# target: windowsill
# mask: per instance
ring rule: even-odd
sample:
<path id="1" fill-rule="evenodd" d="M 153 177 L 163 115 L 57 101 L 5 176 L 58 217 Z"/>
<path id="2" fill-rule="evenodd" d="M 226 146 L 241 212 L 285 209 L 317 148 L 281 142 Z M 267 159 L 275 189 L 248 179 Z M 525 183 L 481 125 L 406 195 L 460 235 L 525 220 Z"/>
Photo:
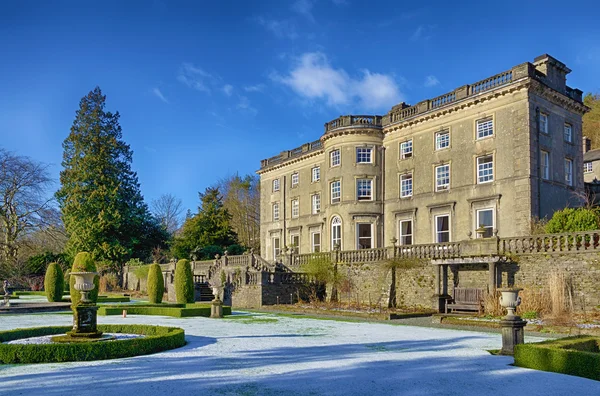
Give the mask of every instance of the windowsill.
<path id="1" fill-rule="evenodd" d="M 408 156 L 410 157 L 399 158 L 399 161 L 411 159 L 415 158 L 412 156 Z"/>
<path id="2" fill-rule="evenodd" d="M 452 147 L 445 147 L 443 148 L 436 148 L 435 147 L 434 152 L 439 152 L 448 150 Z"/>
<path id="3" fill-rule="evenodd" d="M 482 137 L 478 137 L 474 140 L 479 141 L 483 141 L 483 140 L 495 138 L 495 134 L 493 134 L 488 136 Z"/>
<path id="4" fill-rule="evenodd" d="M 411 195 L 413 194 L 406 196 L 400 196 L 400 199 L 403 200 L 407 200 L 412 199 L 413 196 Z"/>
<path id="5" fill-rule="evenodd" d="M 479 180 L 476 184 L 476 185 L 480 185 L 493 184 L 494 182 L 494 180 L 489 180 L 491 181 L 479 182 Z"/>
<path id="6" fill-rule="evenodd" d="M 450 190 L 450 188 L 445 188 L 447 189 L 443 189 L 437 190 L 437 189 L 433 192 L 438 193 L 448 193 Z"/>

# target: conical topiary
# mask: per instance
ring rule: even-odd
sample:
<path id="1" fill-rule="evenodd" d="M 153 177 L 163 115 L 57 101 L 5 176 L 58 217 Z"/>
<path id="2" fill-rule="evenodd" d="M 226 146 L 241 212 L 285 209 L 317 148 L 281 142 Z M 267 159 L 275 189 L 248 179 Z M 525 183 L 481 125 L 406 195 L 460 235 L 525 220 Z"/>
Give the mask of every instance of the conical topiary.
<path id="1" fill-rule="evenodd" d="M 178 261 L 176 265 L 175 274 L 175 283 L 176 299 L 178 304 L 193 303 L 194 301 L 194 292 L 193 277 L 190 262 L 184 259 Z"/>
<path id="2" fill-rule="evenodd" d="M 96 272 L 96 265 L 90 253 L 86 252 L 80 252 L 75 257 L 71 271 L 71 273 L 76 272 Z M 81 299 L 81 295 L 79 291 L 75 290 L 74 286 L 75 284 L 75 277 L 71 276 L 69 281 L 70 289 L 69 287 L 72 306 L 77 305 Z M 91 301 L 95 303 L 98 297 L 99 283 L 99 276 L 96 275 L 94 279 L 94 284 L 95 286 L 93 290 L 89 292 L 88 297 Z"/>
<path id="3" fill-rule="evenodd" d="M 162 302 L 164 291 L 164 280 L 161 269 L 159 264 L 151 264 L 149 267 L 147 279 L 147 290 L 149 302 L 152 304 L 159 304 Z"/>
<path id="4" fill-rule="evenodd" d="M 64 291 L 64 275 L 61 267 L 56 263 L 50 263 L 46 271 L 44 282 L 44 287 L 48 302 L 61 302 Z"/>

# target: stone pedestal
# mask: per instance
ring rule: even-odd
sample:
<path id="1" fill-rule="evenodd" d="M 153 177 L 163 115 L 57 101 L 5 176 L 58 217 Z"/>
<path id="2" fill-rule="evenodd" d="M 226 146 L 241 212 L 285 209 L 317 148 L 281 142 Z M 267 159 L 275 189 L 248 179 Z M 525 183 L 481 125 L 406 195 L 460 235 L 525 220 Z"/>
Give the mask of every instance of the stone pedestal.
<path id="1" fill-rule="evenodd" d="M 102 336 L 102 332 L 97 331 L 97 313 L 98 307 L 94 304 L 79 304 L 73 308 L 73 330 L 66 333 L 72 337 L 80 337 L 97 338 Z"/>
<path id="2" fill-rule="evenodd" d="M 211 302 L 211 318 L 223 318 L 223 303 L 220 299 L 216 299 Z"/>
<path id="3" fill-rule="evenodd" d="M 433 296 L 432 301 L 432 309 L 438 312 L 439 313 L 445 313 L 446 305 L 447 301 L 450 297 L 449 295 L 443 294 L 437 294 Z"/>
<path id="4" fill-rule="evenodd" d="M 516 316 L 515 319 L 504 319 L 500 322 L 502 329 L 502 348 L 500 352 L 501 355 L 514 355 L 514 346 L 520 344 L 524 344 L 524 328 L 527 322 Z"/>

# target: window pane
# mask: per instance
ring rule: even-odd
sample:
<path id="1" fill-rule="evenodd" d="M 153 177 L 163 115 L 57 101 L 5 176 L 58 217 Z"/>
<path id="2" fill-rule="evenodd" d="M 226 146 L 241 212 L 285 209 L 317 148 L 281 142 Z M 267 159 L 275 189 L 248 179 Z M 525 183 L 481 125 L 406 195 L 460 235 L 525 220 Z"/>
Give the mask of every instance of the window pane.
<path id="1" fill-rule="evenodd" d="M 436 243 L 442 243 L 449 242 L 449 238 L 450 234 L 449 231 L 449 216 L 436 216 Z"/>
<path id="2" fill-rule="evenodd" d="M 440 132 L 436 134 L 436 150 L 444 149 L 445 148 L 449 147 L 449 132 Z"/>
<path id="3" fill-rule="evenodd" d="M 436 191 L 439 190 L 444 190 L 449 188 L 450 173 L 449 172 L 449 165 L 443 165 L 436 168 Z"/>
<path id="4" fill-rule="evenodd" d="M 413 186 L 412 178 L 412 174 L 401 175 L 401 197 L 408 197 L 412 196 Z"/>
<path id="5" fill-rule="evenodd" d="M 493 135 L 493 122 L 492 118 L 487 120 L 483 120 L 477 121 L 477 138 L 479 139 Z"/>
<path id="6" fill-rule="evenodd" d="M 340 181 L 335 181 L 331 183 L 331 201 L 332 203 L 336 203 L 340 202 L 341 198 L 341 185 Z"/>
<path id="7" fill-rule="evenodd" d="M 493 209 L 486 209 L 477 211 L 477 228 L 483 227 L 485 231 L 483 237 L 487 238 L 492 237 L 493 233 L 494 224 L 493 217 Z"/>
<path id="8" fill-rule="evenodd" d="M 357 199 L 360 200 L 371 200 L 372 198 L 372 180 L 370 179 L 358 179 L 357 182 Z"/>
<path id="9" fill-rule="evenodd" d="M 477 159 L 478 173 L 478 183 L 484 183 L 488 182 L 493 181 L 493 156 L 487 156 L 485 157 L 481 157 Z"/>
<path id="10" fill-rule="evenodd" d="M 400 244 L 403 245 L 408 245 L 412 244 L 412 220 L 406 220 L 400 222 Z"/>
<path id="11" fill-rule="evenodd" d="M 371 163 L 372 161 L 372 149 L 370 148 L 357 148 L 356 151 L 357 156 L 356 161 L 358 163 Z"/>
<path id="12" fill-rule="evenodd" d="M 370 223 L 365 224 L 358 224 L 358 242 L 359 244 L 358 249 L 368 249 L 372 248 L 372 238 L 371 231 L 372 227 Z"/>

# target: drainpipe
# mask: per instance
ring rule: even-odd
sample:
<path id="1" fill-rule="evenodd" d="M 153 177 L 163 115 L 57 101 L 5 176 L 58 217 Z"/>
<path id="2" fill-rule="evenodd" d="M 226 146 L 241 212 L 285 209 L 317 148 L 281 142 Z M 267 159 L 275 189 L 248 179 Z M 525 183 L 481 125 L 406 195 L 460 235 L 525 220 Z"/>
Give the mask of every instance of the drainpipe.
<path id="1" fill-rule="evenodd" d="M 541 153 L 540 130 L 540 110 L 537 106 L 535 110 L 536 114 L 536 118 L 537 154 L 537 172 L 538 178 L 537 176 L 538 186 L 537 196 L 538 214 L 538 219 L 541 219 L 541 195 L 542 177 L 541 172 L 542 168 L 541 161 Z"/>
<path id="2" fill-rule="evenodd" d="M 282 176 L 282 184 L 283 206 L 283 229 L 282 240 L 280 243 L 280 252 L 284 250 L 282 249 L 287 246 L 286 241 L 287 241 L 286 236 L 286 218 L 287 214 L 286 207 L 287 200 L 286 193 L 287 184 L 286 180 L 286 176 Z"/>
<path id="3" fill-rule="evenodd" d="M 386 189 L 385 182 L 385 155 L 386 147 L 382 144 L 380 148 L 381 150 L 381 166 L 382 174 L 381 178 L 382 202 L 381 216 L 382 232 L 382 248 L 385 248 L 385 220 L 385 193 Z"/>

